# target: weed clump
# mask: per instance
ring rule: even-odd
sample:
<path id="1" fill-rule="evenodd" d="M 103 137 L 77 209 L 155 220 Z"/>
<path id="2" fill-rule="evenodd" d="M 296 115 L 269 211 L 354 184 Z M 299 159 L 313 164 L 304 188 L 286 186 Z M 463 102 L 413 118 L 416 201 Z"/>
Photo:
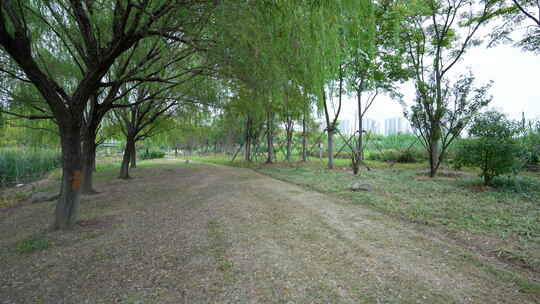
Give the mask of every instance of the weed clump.
<path id="1" fill-rule="evenodd" d="M 16 248 L 16 251 L 21 254 L 25 254 L 39 251 L 44 250 L 50 247 L 50 245 L 49 241 L 43 238 L 39 237 L 35 237 L 27 239 L 26 239 L 19 242 Z"/>

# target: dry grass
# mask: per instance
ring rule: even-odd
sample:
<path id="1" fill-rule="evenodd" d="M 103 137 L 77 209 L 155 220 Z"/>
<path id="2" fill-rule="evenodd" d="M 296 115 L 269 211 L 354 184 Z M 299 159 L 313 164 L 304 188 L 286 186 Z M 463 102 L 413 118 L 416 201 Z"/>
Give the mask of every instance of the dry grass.
<path id="1" fill-rule="evenodd" d="M 386 217 L 382 214 L 338 199 L 266 177 L 247 169 L 169 162 L 133 170 L 133 180 L 125 181 L 115 179 L 117 171 L 100 173 L 95 186 L 100 194 L 83 198 L 80 225 L 70 232 L 44 232 L 54 207 L 52 203 L 23 206 L 0 218 L 0 302 L 5 303 L 537 303 L 538 295 L 519 291 L 519 285 L 488 270 L 476 255 L 439 237 L 420 232 L 412 225 Z M 47 241 L 48 249 L 22 254 L 14 250 L 19 241 L 33 238 Z"/>

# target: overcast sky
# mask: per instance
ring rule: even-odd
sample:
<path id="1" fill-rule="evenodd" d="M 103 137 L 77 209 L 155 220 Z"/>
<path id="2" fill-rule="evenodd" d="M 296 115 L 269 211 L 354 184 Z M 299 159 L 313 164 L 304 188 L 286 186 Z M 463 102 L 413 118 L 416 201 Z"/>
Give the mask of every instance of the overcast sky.
<path id="1" fill-rule="evenodd" d="M 523 110 L 528 119 L 540 119 L 540 77 L 536 76 L 540 68 L 540 57 L 530 53 L 526 53 L 509 45 L 503 45 L 492 48 L 481 46 L 469 50 L 461 61 L 454 68 L 454 74 L 466 72 L 469 67 L 476 77 L 476 84 L 479 85 L 493 80 L 494 84 L 490 91 L 493 96 L 493 100 L 490 107 L 506 113 L 513 119 L 519 119 Z M 369 118 L 377 120 L 384 126 L 384 119 L 404 115 L 401 106 L 395 101 L 386 96 L 380 96 L 366 115 Z M 341 119 L 347 119 L 353 122 L 357 104 L 352 99 L 347 101 Z M 403 86 L 401 93 L 405 95 L 404 101 L 411 106 L 414 96 L 414 88 L 410 83 Z"/>

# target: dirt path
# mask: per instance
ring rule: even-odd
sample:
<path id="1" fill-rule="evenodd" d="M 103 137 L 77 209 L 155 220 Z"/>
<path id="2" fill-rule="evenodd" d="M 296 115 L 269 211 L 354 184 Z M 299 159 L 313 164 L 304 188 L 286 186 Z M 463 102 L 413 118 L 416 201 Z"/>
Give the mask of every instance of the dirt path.
<path id="1" fill-rule="evenodd" d="M 0 276 L 0 303 L 539 303 L 534 295 L 520 293 L 515 285 L 500 280 L 473 261 L 465 250 L 419 232 L 412 227 L 370 210 L 261 175 L 251 170 L 207 165 L 175 166 L 136 169 L 133 174 L 136 178 L 127 182 L 114 179 L 113 173 L 102 175 L 96 186 L 101 194 L 83 199 L 81 211 L 86 221 L 72 233 L 57 232 L 44 235 L 53 245 L 46 250 L 28 254 L 17 253 L 12 250 L 19 240 L 35 235 L 47 223 L 53 204 L 30 205 L 0 215 Z"/>

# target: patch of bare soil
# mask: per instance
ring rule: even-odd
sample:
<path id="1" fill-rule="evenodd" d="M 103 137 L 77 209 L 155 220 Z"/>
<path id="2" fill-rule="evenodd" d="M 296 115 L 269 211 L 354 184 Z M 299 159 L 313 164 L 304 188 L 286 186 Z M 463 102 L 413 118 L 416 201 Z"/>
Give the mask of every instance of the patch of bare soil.
<path id="1" fill-rule="evenodd" d="M 484 185 L 469 185 L 465 187 L 471 191 L 476 192 L 482 192 L 493 191 L 496 189 L 490 186 Z"/>
<path id="2" fill-rule="evenodd" d="M 468 175 L 467 173 L 456 171 L 449 171 L 439 170 L 437 173 L 436 177 L 446 178 L 450 178 L 454 179 L 457 178 L 461 178 Z M 419 178 L 420 179 L 424 179 L 429 178 L 430 173 L 427 171 L 423 172 L 421 172 L 416 174 Z"/>
<path id="3" fill-rule="evenodd" d="M 53 202 L 24 206 L 0 220 L 0 303 L 539 303 L 538 294 L 523 293 L 515 282 L 499 278 L 473 259 L 463 257 L 476 255 L 441 238 L 417 231 L 414 226 L 387 217 L 377 212 L 261 175 L 251 170 L 210 165 L 186 164 L 133 169 L 133 179 L 128 181 L 114 179 L 115 174 L 100 174 L 96 187 L 100 194 L 82 198 L 80 224 L 71 232 L 43 232 L 54 210 Z M 50 246 L 45 250 L 22 254 L 13 249 L 17 243 L 37 234 L 49 241 Z"/>
<path id="4" fill-rule="evenodd" d="M 90 230 L 95 230 L 102 229 L 104 228 L 113 226 L 115 224 L 119 224 L 121 220 L 118 220 L 116 216 L 112 215 L 110 216 L 104 216 L 99 218 L 84 220 L 78 220 L 77 225 L 83 228 Z"/>
<path id="5" fill-rule="evenodd" d="M 266 163 L 261 165 L 261 168 L 294 168 L 296 167 L 305 165 L 306 164 L 300 161 L 293 161 L 289 162 L 285 161 L 283 162 L 275 162 L 268 164 Z"/>

